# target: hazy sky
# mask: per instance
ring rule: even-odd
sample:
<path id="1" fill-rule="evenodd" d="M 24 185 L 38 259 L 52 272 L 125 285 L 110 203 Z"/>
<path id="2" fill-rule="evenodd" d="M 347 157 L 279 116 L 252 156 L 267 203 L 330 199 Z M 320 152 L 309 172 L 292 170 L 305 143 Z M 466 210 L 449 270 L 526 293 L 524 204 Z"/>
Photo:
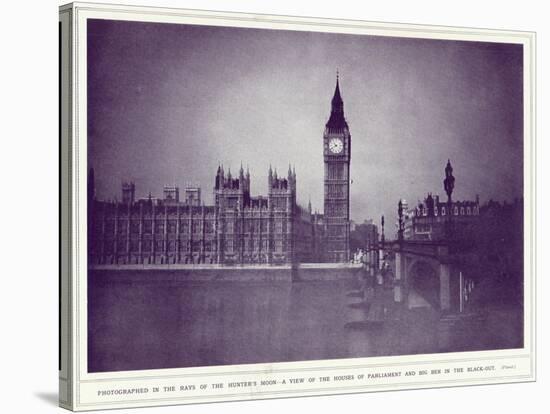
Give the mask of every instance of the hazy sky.
<path id="1" fill-rule="evenodd" d="M 188 181 L 200 183 L 207 204 L 212 203 L 212 189 L 218 162 L 236 174 L 241 162 L 251 170 L 253 195 L 267 194 L 267 171 L 270 164 L 286 174 L 289 162 L 296 165 L 299 203 L 306 205 L 310 197 L 314 209 L 322 211 L 323 187 L 322 137 L 334 90 L 336 68 L 340 70 L 340 86 L 352 138 L 351 185 L 351 213 L 353 220 L 395 216 L 398 198 L 405 198 L 413 205 L 429 191 L 443 196 L 442 183 L 446 161 L 450 157 L 456 178 L 455 199 L 462 199 L 510 199 L 522 195 L 522 45 L 431 40 L 267 30 L 94 20 L 88 22 L 88 120 L 89 162 L 95 169 L 97 198 L 120 198 L 120 185 L 123 180 L 134 180 L 138 198 L 150 192 L 161 197 L 163 185 L 177 183 L 182 189 Z"/>

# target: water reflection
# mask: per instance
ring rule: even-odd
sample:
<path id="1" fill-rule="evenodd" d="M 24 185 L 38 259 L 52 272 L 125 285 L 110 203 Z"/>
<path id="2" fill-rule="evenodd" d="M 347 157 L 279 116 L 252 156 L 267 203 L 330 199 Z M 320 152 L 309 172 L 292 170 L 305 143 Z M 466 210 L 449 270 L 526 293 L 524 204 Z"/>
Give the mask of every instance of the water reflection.
<path id="1" fill-rule="evenodd" d="M 479 335 L 479 326 L 474 330 L 461 326 L 460 341 L 452 340 L 457 330 L 449 325 L 441 327 L 438 313 L 428 308 L 416 309 L 388 319 L 379 329 L 353 327 L 349 322 L 365 320 L 369 308 L 352 305 L 362 300 L 347 295 L 355 286 L 352 280 L 296 282 L 185 282 L 174 280 L 154 281 L 154 278 L 138 281 L 105 272 L 91 276 L 89 290 L 89 371 L 93 372 L 291 361 L 428 353 L 453 350 L 454 345 L 472 350 L 512 346 L 513 336 L 503 339 L 500 344 Z M 496 326 L 507 323 L 493 314 Z"/>

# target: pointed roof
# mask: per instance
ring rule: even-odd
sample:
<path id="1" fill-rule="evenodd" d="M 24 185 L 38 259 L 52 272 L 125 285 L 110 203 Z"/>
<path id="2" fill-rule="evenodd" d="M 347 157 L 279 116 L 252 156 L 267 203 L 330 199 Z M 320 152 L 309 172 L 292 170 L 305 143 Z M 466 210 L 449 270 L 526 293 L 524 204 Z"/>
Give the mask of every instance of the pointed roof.
<path id="1" fill-rule="evenodd" d="M 326 125 L 327 128 L 334 129 L 340 129 L 347 128 L 348 126 L 344 116 L 344 105 L 343 100 L 341 96 L 339 85 L 339 75 L 337 71 L 336 85 L 333 97 L 331 103 L 331 112 L 330 117 Z"/>
<path id="2" fill-rule="evenodd" d="M 334 107 L 340 105 L 340 106 L 343 105 L 343 101 L 341 95 L 339 87 L 339 75 L 337 71 L 336 85 L 334 95 L 332 99 L 332 106 L 334 110 Z"/>

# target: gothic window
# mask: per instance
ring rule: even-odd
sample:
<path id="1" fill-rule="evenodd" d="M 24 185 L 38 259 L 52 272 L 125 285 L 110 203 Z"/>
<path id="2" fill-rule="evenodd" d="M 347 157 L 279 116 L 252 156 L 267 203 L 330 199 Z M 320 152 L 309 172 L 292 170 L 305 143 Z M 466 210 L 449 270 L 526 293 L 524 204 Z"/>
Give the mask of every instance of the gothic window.
<path id="1" fill-rule="evenodd" d="M 225 246 L 224 246 L 226 251 L 228 252 L 232 252 L 233 250 L 233 240 L 229 239 L 230 240 L 225 240 Z"/>
<path id="2" fill-rule="evenodd" d="M 189 231 L 189 227 L 188 220 L 181 220 L 180 223 L 180 233 L 182 233 L 187 234 Z"/>
<path id="3" fill-rule="evenodd" d="M 454 211 L 454 215 L 458 215 L 458 207 L 455 206 Z"/>
<path id="4" fill-rule="evenodd" d="M 168 230 L 167 228 L 168 233 L 173 234 L 177 233 L 176 232 L 176 221 L 172 220 L 171 219 L 168 223 Z"/>
<path id="5" fill-rule="evenodd" d="M 150 240 L 144 240 L 142 243 L 142 252 L 150 252 L 151 250 L 151 245 L 152 245 Z"/>
<path id="6" fill-rule="evenodd" d="M 441 209 L 441 213 L 444 217 L 446 214 L 446 209 L 447 208 L 443 207 Z"/>
<path id="7" fill-rule="evenodd" d="M 138 252 L 139 250 L 139 241 L 137 240 L 131 240 L 130 243 L 130 251 L 133 252 Z"/>
<path id="8" fill-rule="evenodd" d="M 143 223 L 142 228 L 142 232 L 145 234 L 151 234 L 152 232 L 152 221 L 150 220 L 144 220 Z"/>
<path id="9" fill-rule="evenodd" d="M 460 210 L 460 215 L 464 215 L 464 207 L 461 207 Z"/>
<path id="10" fill-rule="evenodd" d="M 344 165 L 341 163 L 338 163 L 334 164 L 329 164 L 328 169 L 328 179 L 343 179 L 344 173 Z"/>
<path id="11" fill-rule="evenodd" d="M 471 215 L 471 208 L 469 207 L 467 207 L 467 215 Z"/>
<path id="12" fill-rule="evenodd" d="M 206 233 L 213 233 L 214 231 L 214 226 L 213 222 L 208 220 L 204 222 L 205 230 Z"/>
<path id="13" fill-rule="evenodd" d="M 329 236 L 340 236 L 341 234 L 340 230 L 340 226 L 335 226 L 333 225 L 328 227 L 328 232 Z"/>
<path id="14" fill-rule="evenodd" d="M 119 219 L 118 224 L 118 230 L 117 228 L 118 234 L 121 234 L 126 233 L 127 229 L 127 220 Z"/>
<path id="15" fill-rule="evenodd" d="M 157 252 L 162 251 L 164 247 L 163 245 L 163 241 L 161 240 L 156 240 L 155 243 L 155 249 Z"/>
<path id="16" fill-rule="evenodd" d="M 238 199 L 233 197 L 228 197 L 226 200 L 226 204 L 225 204 L 227 208 L 231 208 L 232 209 L 237 208 L 238 204 Z"/>
<path id="17" fill-rule="evenodd" d="M 187 241 L 180 241 L 180 251 L 185 252 L 189 251 L 189 242 Z"/>
<path id="18" fill-rule="evenodd" d="M 286 199 L 284 198 L 276 198 L 272 201 L 274 201 L 274 208 L 279 209 L 285 209 L 286 207 Z"/>
<path id="19" fill-rule="evenodd" d="M 195 233 L 200 233 L 200 220 L 195 219 L 195 220 L 192 221 L 192 232 Z"/>

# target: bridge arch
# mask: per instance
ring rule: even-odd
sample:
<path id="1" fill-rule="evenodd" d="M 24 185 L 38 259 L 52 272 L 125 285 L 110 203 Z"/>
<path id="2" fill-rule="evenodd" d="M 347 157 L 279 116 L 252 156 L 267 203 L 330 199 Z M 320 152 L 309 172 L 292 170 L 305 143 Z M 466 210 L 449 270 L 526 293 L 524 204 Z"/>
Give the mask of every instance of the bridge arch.
<path id="1" fill-rule="evenodd" d="M 394 267 L 395 271 L 394 282 L 394 300 L 409 305 L 409 289 L 415 290 L 431 284 L 432 293 L 430 299 L 432 307 L 447 311 L 451 309 L 453 292 L 451 276 L 458 273 L 453 270 L 449 260 L 446 246 L 436 242 L 401 242 L 394 246 L 393 252 L 395 260 Z M 418 275 L 424 272 L 427 276 L 424 280 Z M 438 278 L 439 285 L 435 282 Z"/>
<path id="2" fill-rule="evenodd" d="M 408 291 L 408 299 L 409 307 L 422 306 L 428 305 L 435 309 L 441 309 L 441 295 L 440 263 L 435 260 L 421 257 L 419 258 L 410 258 L 407 262 L 407 266 L 406 270 Z"/>

